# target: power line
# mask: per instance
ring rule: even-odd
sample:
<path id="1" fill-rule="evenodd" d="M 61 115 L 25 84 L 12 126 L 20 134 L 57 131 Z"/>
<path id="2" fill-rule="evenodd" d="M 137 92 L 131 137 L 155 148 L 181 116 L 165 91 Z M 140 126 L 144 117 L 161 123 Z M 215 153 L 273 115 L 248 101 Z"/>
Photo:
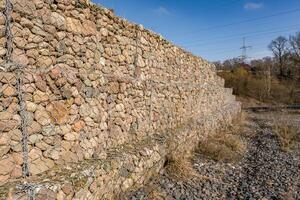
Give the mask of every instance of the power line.
<path id="1" fill-rule="evenodd" d="M 200 54 L 197 55 L 203 56 L 204 54 L 208 54 L 219 55 L 229 53 L 236 52 L 236 53 L 240 52 L 240 49 L 237 47 L 233 48 L 228 48 L 213 50 L 215 51 L 208 52 L 205 50 L 201 50 Z M 266 50 L 267 50 L 267 45 L 259 43 L 255 44 L 252 44 L 252 50 L 258 51 L 256 50 L 263 48 Z M 223 51 L 218 51 L 218 50 L 222 50 Z"/>
<path id="2" fill-rule="evenodd" d="M 294 9 L 280 12 L 270 15 L 263 16 L 261 17 L 252 18 L 236 22 L 226 24 L 218 25 L 206 28 L 203 28 L 196 31 L 189 32 L 183 33 L 186 34 L 193 34 L 204 31 L 209 30 L 217 29 L 231 26 L 240 24 L 247 23 L 255 21 L 259 21 L 259 20 L 271 18 L 275 17 L 292 13 L 299 12 L 300 10 L 300 8 L 296 8 L 298 9 Z"/>
<path id="3" fill-rule="evenodd" d="M 262 38 L 256 36 L 262 36 L 269 35 L 277 33 L 281 33 L 289 31 L 295 31 L 300 29 L 300 27 L 296 27 L 292 28 L 276 31 L 271 31 L 265 32 L 267 31 L 261 32 L 256 32 L 260 34 L 254 34 L 248 35 L 242 34 L 236 35 L 239 36 L 247 36 L 249 38 Z M 205 46 L 218 45 L 223 42 L 227 42 L 238 38 L 240 37 L 233 37 L 228 39 L 217 41 L 205 43 L 196 43 L 189 45 L 181 46 L 185 48 L 192 47 Z M 252 33 L 256 33 L 254 32 L 252 32 Z"/>
<path id="4" fill-rule="evenodd" d="M 221 51 L 216 51 L 218 50 L 209 53 L 209 54 L 219 55 L 220 54 L 228 53 L 237 52 L 237 53 L 241 51 L 240 50 L 239 48 L 226 48 L 228 49 L 224 49 Z M 251 45 L 253 46 L 253 50 L 257 50 L 259 48 L 263 47 L 267 48 L 267 45 L 257 44 L 255 45 Z M 207 51 L 203 50 L 201 54 L 203 55 L 204 54 L 208 54 L 208 53 Z"/>
<path id="5" fill-rule="evenodd" d="M 187 43 L 181 46 L 185 46 L 194 45 L 198 43 L 198 42 L 202 42 L 203 40 L 203 42 L 212 41 L 212 40 L 214 41 L 218 39 L 231 39 L 231 38 L 233 39 L 237 37 L 238 36 L 247 36 L 253 34 L 259 33 L 263 33 L 279 29 L 280 30 L 284 29 L 285 28 L 289 28 L 296 27 L 300 26 L 300 24 L 296 24 L 292 25 L 280 27 L 277 27 L 269 29 L 267 29 L 259 31 L 244 33 L 242 33 L 230 35 L 219 37 L 214 37 L 205 39 L 197 40 L 192 41 L 194 42 Z"/>

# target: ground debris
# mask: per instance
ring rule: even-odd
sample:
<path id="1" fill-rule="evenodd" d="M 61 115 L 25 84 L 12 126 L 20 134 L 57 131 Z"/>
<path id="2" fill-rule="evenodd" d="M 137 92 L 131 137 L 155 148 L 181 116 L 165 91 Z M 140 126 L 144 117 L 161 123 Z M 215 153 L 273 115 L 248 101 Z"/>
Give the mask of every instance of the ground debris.
<path id="1" fill-rule="evenodd" d="M 266 200 L 277 199 L 287 200 L 300 199 L 300 148 L 297 148 L 293 151 L 285 151 L 281 148 L 280 141 L 277 135 L 268 124 L 269 122 L 267 117 L 262 117 L 261 114 L 248 112 L 247 131 L 252 133 L 240 134 L 248 143 L 246 152 L 242 159 L 238 162 L 231 163 L 212 160 L 198 153 L 192 164 L 195 170 L 201 175 L 194 178 L 178 180 L 169 175 L 167 171 L 163 172 L 160 176 L 156 177 L 146 186 L 130 192 L 124 198 L 129 200 L 145 200 L 158 199 L 175 200 L 218 199 L 262 199 Z M 294 120 L 300 120 L 300 115 L 294 115 Z M 158 196 L 154 197 L 150 195 L 154 193 Z M 273 116 L 279 113 L 271 113 Z"/>

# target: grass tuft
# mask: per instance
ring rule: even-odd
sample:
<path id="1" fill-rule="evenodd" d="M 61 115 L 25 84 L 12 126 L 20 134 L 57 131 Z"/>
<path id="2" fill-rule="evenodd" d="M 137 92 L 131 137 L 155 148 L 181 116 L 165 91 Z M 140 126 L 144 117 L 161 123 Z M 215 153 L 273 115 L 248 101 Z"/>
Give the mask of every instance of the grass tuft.
<path id="1" fill-rule="evenodd" d="M 299 125 L 293 124 L 291 122 L 292 120 L 288 118 L 284 118 L 283 117 L 279 118 L 274 118 L 273 121 L 273 127 L 272 127 L 274 132 L 278 138 L 281 146 L 282 150 L 286 151 L 290 151 L 295 149 L 300 141 L 300 132 Z"/>
<path id="2" fill-rule="evenodd" d="M 165 164 L 165 168 L 168 175 L 169 175 L 173 178 L 177 178 L 183 180 L 188 180 L 194 178 L 199 178 L 200 176 L 194 168 L 193 169 L 192 163 L 190 158 L 186 158 L 179 156 L 170 156 L 172 157 L 168 157 Z"/>
<path id="3" fill-rule="evenodd" d="M 229 162 L 234 162 L 240 159 L 244 153 L 246 149 L 246 144 L 241 140 L 240 136 L 229 133 L 226 133 L 222 134 L 218 134 L 210 136 L 204 141 L 200 141 L 197 152 L 205 156 L 206 157 L 216 161 Z"/>

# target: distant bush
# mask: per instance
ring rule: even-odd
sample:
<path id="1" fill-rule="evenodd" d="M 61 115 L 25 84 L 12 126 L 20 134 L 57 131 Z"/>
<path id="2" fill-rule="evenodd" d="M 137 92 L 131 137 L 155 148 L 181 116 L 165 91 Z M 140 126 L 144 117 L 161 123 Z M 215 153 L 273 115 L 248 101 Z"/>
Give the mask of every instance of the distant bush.
<path id="1" fill-rule="evenodd" d="M 225 79 L 225 87 L 233 88 L 233 94 L 244 97 L 250 97 L 258 100 L 264 102 L 281 103 L 285 103 L 289 104 L 294 103 L 300 103 L 300 96 L 297 92 L 297 85 L 294 81 L 282 80 L 281 81 L 274 77 L 269 78 L 265 76 L 252 74 L 251 71 L 246 70 L 242 67 L 238 67 L 233 70 L 229 71 L 223 71 L 218 74 Z M 299 82 L 298 87 L 299 89 Z"/>

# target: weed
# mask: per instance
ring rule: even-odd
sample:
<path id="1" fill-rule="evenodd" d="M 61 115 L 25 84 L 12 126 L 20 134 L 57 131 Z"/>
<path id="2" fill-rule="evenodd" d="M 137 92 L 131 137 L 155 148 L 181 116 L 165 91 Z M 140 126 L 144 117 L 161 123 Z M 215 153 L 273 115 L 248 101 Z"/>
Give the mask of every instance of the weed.
<path id="1" fill-rule="evenodd" d="M 228 133 L 224 133 L 226 134 L 218 134 L 211 136 L 208 137 L 207 140 L 203 141 L 200 142 L 198 148 L 197 152 L 206 157 L 212 159 L 216 161 L 230 162 L 234 162 L 238 160 L 242 156 L 246 149 L 246 147 L 245 143 L 241 140 L 240 136 Z"/>
<path id="2" fill-rule="evenodd" d="M 278 117 L 277 118 L 273 118 L 273 127 L 272 127 L 274 132 L 278 138 L 281 146 L 283 150 L 288 151 L 293 150 L 297 145 L 300 141 L 300 131 L 299 127 L 295 124 L 291 123 L 292 120 L 288 118 Z"/>
<path id="3" fill-rule="evenodd" d="M 167 158 L 165 163 L 165 167 L 167 174 L 174 178 L 177 178 L 187 180 L 196 177 L 200 176 L 199 175 L 193 167 L 189 158 L 183 158 L 180 156 L 174 156 L 174 155 L 172 156 Z"/>

